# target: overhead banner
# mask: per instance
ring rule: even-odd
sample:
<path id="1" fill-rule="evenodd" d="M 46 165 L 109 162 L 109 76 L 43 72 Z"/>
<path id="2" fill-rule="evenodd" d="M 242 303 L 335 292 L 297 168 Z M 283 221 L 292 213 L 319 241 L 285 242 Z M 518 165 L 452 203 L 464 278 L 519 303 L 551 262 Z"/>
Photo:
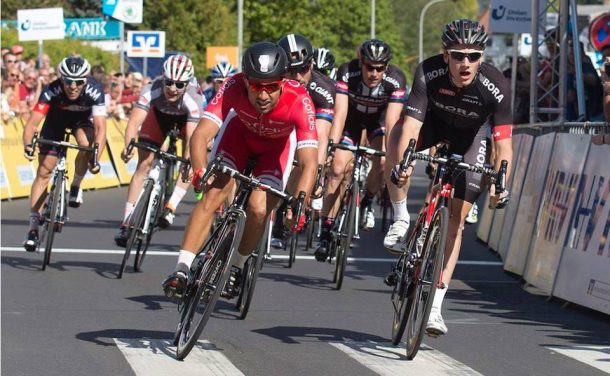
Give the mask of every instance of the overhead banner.
<path id="1" fill-rule="evenodd" d="M 210 46 L 206 48 L 206 67 L 211 68 L 219 63 L 224 61 L 229 63 L 237 68 L 238 62 L 238 48 L 235 46 Z"/>
<path id="2" fill-rule="evenodd" d="M 505 270 L 521 275 L 523 274 L 528 256 L 533 231 L 537 221 L 541 198 L 546 179 L 549 162 L 553 148 L 555 133 L 537 137 L 535 141 L 518 205 L 517 213 L 512 233 L 512 239 L 509 246 L 504 263 Z"/>
<path id="3" fill-rule="evenodd" d="M 527 33 L 531 32 L 532 16 L 532 7 L 531 0 L 492 0 L 491 5 L 491 13 L 489 21 L 489 28 L 492 33 L 505 33 L 510 34 Z M 540 9 L 544 9 L 542 4 Z"/>
<path id="4" fill-rule="evenodd" d="M 18 27 L 18 35 L 19 41 L 53 40 L 64 39 L 65 35 L 65 29 L 63 12 L 63 8 L 42 8 L 38 9 L 22 9 L 17 11 Z"/>
<path id="5" fill-rule="evenodd" d="M 143 0 L 102 0 L 102 13 L 125 23 L 142 23 L 143 17 Z"/>
<path id="6" fill-rule="evenodd" d="M 542 198 L 542 206 L 526 267 L 523 279 L 550 295 L 552 291 L 558 266 L 560 261 L 562 250 L 567 234 L 576 196 L 576 191 L 579 185 L 585 161 L 591 141 L 591 135 L 557 134 L 554 149 Z"/>
<path id="7" fill-rule="evenodd" d="M 504 210 L 506 211 L 505 215 L 503 231 L 501 232 L 500 241 L 497 252 L 501 255 L 502 259 L 505 260 L 508 252 L 508 248 L 513 238 L 513 230 L 519 204 L 524 181 L 534 140 L 534 136 L 523 134 L 521 138 L 519 153 L 512 171 L 513 179 L 510 192 L 511 200 L 510 204 Z"/>
<path id="8" fill-rule="evenodd" d="M 561 298 L 605 313 L 610 315 L 610 173 L 608 162 L 610 158 L 610 149 L 605 145 L 591 147 L 579 186 L 576 192 L 576 198 L 573 212 L 570 218 L 568 233 L 560 263 L 553 295 Z"/>
<path id="9" fill-rule="evenodd" d="M 118 21 L 106 20 L 99 18 L 65 18 L 65 36 L 69 38 L 78 39 L 97 40 L 116 39 L 120 39 L 120 24 Z"/>

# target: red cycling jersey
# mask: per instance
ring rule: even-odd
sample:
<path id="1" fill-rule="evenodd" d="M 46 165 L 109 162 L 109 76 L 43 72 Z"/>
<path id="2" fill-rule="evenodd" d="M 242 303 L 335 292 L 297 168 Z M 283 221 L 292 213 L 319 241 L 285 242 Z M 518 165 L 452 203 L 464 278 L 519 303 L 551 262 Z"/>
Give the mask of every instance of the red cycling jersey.
<path id="1" fill-rule="evenodd" d="M 225 164 L 242 171 L 246 166 L 248 159 L 256 159 L 256 166 L 253 171 L 253 175 L 265 183 L 280 189 L 284 189 L 291 168 L 295 149 L 311 147 L 317 148 L 317 132 L 315 124 L 315 111 L 313 103 L 305 88 L 295 81 L 287 79 L 283 85 L 281 94 L 275 106 L 269 113 L 259 114 L 249 101 L 243 75 L 237 74 L 226 80 L 221 88 L 209 103 L 202 117 L 211 120 L 221 128 L 214 145 L 211 156 L 223 152 Z"/>

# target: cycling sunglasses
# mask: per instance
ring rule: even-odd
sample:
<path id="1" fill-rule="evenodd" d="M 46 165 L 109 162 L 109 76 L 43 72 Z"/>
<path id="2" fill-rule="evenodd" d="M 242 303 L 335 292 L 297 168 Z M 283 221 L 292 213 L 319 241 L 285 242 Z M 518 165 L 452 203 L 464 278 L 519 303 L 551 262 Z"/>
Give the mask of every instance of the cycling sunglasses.
<path id="1" fill-rule="evenodd" d="M 65 85 L 70 86 L 73 84 L 74 84 L 77 86 L 81 86 L 85 84 L 86 80 L 84 79 L 77 79 L 63 78 L 63 81 Z"/>
<path id="2" fill-rule="evenodd" d="M 263 91 L 267 93 L 272 93 L 277 91 L 281 89 L 283 82 L 282 80 L 275 81 L 269 82 L 260 82 L 252 81 L 248 80 L 247 82 L 250 90 L 254 92 L 259 92 Z"/>
<path id="3" fill-rule="evenodd" d="M 164 82 L 165 86 L 170 87 L 176 85 L 174 86 L 178 89 L 182 89 L 185 88 L 188 83 L 189 82 L 179 81 L 175 81 L 167 79 L 165 79 Z"/>
<path id="4" fill-rule="evenodd" d="M 298 74 L 302 75 L 306 74 L 309 70 L 311 66 L 311 63 L 300 67 L 294 68 L 289 68 L 288 70 L 288 74 L 291 76 L 295 76 Z"/>
<path id="5" fill-rule="evenodd" d="M 466 56 L 470 62 L 476 62 L 482 57 L 483 53 L 479 51 L 465 52 L 457 50 L 449 50 L 449 52 L 452 58 L 456 60 L 461 62 L 465 60 Z"/>
<path id="6" fill-rule="evenodd" d="M 387 65 L 376 66 L 368 63 L 363 63 L 363 65 L 368 71 L 372 71 L 374 70 L 378 72 L 383 72 L 387 69 Z"/>

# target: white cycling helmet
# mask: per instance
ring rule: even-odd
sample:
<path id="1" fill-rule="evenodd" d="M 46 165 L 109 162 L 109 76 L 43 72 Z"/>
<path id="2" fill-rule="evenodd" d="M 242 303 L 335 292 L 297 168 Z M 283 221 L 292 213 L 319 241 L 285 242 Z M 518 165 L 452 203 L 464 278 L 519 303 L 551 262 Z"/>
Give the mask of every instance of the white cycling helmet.
<path id="1" fill-rule="evenodd" d="M 67 57 L 62 60 L 59 65 L 58 69 L 61 77 L 71 79 L 82 79 L 88 76 L 91 68 L 87 60 L 81 57 Z"/>
<path id="2" fill-rule="evenodd" d="M 181 54 L 179 54 L 170 56 L 164 63 L 163 66 L 163 73 L 165 78 L 171 80 L 176 81 L 187 82 L 193 77 L 194 73 L 194 68 L 191 59 L 186 56 Z"/>

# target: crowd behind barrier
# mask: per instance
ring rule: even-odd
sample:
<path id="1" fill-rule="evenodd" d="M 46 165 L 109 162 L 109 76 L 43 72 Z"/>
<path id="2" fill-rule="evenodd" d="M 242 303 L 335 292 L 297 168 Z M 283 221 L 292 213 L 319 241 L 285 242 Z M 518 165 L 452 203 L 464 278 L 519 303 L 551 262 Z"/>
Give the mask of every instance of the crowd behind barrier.
<path id="1" fill-rule="evenodd" d="M 505 210 L 490 211 L 486 204 L 477 227 L 477 236 L 502 257 L 505 270 L 522 276 L 526 283 L 533 285 L 545 293 L 610 315 L 610 188 L 610 147 L 606 145 L 594 145 L 591 141 L 591 135 L 599 132 L 610 133 L 610 123 L 592 123 L 535 124 L 521 126 L 515 130 L 514 143 L 513 174 L 507 185 L 511 195 L 511 202 Z"/>

